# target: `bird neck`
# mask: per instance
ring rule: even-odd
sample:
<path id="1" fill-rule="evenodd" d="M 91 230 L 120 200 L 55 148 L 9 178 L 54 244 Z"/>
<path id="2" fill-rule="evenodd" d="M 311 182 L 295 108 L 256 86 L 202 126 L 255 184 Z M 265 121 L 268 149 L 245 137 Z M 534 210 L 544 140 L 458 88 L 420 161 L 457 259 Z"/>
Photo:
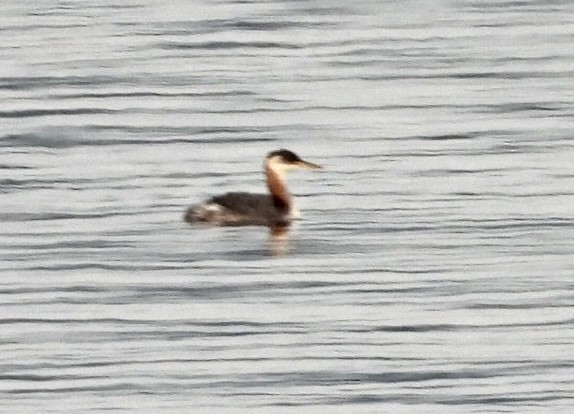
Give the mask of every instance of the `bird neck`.
<path id="1" fill-rule="evenodd" d="M 288 190 L 285 178 L 283 173 L 274 169 L 268 165 L 266 165 L 266 169 L 267 185 L 272 197 L 273 203 L 276 208 L 282 212 L 288 214 L 292 213 L 293 203 L 292 197 Z"/>

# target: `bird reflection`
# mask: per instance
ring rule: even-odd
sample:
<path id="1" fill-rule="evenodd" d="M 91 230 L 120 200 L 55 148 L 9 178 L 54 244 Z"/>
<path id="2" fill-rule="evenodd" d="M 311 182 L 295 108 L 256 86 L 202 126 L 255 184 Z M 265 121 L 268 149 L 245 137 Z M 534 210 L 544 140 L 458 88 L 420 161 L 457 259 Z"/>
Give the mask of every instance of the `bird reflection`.
<path id="1" fill-rule="evenodd" d="M 288 253 L 289 249 L 289 242 L 291 238 L 291 226 L 290 225 L 286 226 L 276 226 L 270 228 L 270 250 L 273 255 L 278 256 L 284 255 Z"/>

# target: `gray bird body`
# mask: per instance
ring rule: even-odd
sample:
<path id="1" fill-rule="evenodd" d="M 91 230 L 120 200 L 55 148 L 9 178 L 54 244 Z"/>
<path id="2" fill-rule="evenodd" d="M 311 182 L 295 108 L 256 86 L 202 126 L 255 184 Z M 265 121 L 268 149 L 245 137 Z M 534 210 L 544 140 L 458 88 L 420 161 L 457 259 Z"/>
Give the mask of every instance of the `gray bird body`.
<path id="1" fill-rule="evenodd" d="M 241 226 L 250 225 L 275 226 L 288 225 L 290 219 L 288 212 L 282 211 L 275 206 L 271 195 L 242 192 L 232 192 L 210 198 L 202 204 L 192 206 L 186 211 L 185 220 L 190 223 L 204 222 L 224 226 Z"/>

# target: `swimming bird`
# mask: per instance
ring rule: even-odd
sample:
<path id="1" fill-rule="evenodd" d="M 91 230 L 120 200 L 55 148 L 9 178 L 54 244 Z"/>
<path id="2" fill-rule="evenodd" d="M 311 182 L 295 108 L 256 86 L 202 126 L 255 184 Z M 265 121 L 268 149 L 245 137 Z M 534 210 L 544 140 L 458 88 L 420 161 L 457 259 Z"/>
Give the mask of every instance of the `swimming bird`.
<path id="1" fill-rule="evenodd" d="M 323 168 L 316 164 L 302 160 L 299 156 L 289 150 L 282 149 L 268 153 L 264 162 L 264 167 L 269 194 L 258 194 L 243 192 L 232 192 L 213 197 L 200 204 L 189 207 L 184 217 L 185 221 L 192 224 L 197 223 L 206 223 L 218 226 L 232 226 L 261 225 L 270 227 L 272 231 L 288 227 L 297 214 L 293 198 L 287 187 L 286 180 L 287 171 L 298 168 L 305 169 L 318 169 Z"/>

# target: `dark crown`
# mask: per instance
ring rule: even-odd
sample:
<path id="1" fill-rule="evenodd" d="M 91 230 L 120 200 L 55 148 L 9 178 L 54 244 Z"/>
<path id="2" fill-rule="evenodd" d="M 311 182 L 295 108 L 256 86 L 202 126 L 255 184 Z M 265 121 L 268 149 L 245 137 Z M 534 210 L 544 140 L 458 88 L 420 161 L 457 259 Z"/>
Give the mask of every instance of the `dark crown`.
<path id="1" fill-rule="evenodd" d="M 268 159 L 277 156 L 281 157 L 284 162 L 287 163 L 291 163 L 289 164 L 295 163 L 302 160 L 296 154 L 288 150 L 284 149 L 281 149 L 276 151 L 270 152 L 267 156 Z"/>

